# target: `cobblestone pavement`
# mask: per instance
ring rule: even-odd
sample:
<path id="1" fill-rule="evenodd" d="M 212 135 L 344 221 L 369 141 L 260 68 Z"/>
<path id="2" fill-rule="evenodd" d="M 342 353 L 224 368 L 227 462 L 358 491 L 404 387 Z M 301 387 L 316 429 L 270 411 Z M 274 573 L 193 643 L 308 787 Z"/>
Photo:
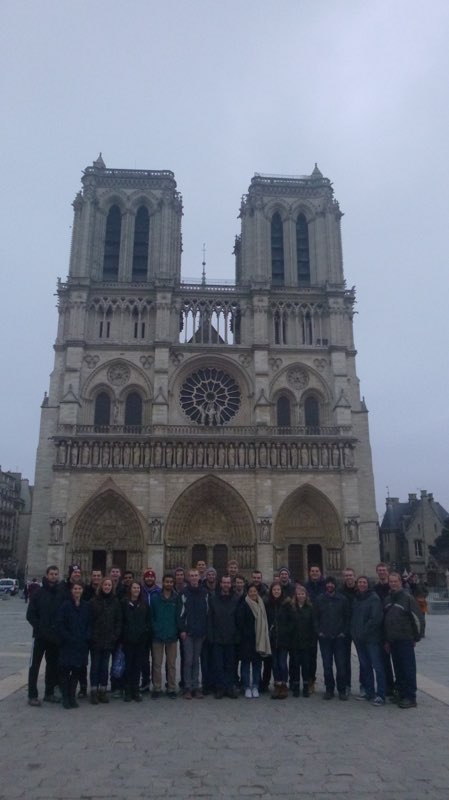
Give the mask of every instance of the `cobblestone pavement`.
<path id="1" fill-rule="evenodd" d="M 391 704 L 377 709 L 364 702 L 322 701 L 321 690 L 313 697 L 274 702 L 265 696 L 258 699 L 220 700 L 146 699 L 139 705 L 112 700 L 108 706 L 93 707 L 83 701 L 80 709 L 67 711 L 53 704 L 31 709 L 26 703 L 26 673 L 31 631 L 24 621 L 25 603 L 15 598 L 0 604 L 0 711 L 1 759 L 0 800 L 23 798 L 27 800 L 119 800 L 155 797 L 198 798 L 254 798 L 258 800 L 322 800 L 347 794 L 358 800 L 380 800 L 388 796 L 395 800 L 446 800 L 449 796 L 449 771 L 447 739 L 449 694 L 449 617 L 430 617 L 426 639 L 418 645 L 419 685 L 430 681 L 431 693 L 419 691 L 417 709 L 401 710 Z"/>

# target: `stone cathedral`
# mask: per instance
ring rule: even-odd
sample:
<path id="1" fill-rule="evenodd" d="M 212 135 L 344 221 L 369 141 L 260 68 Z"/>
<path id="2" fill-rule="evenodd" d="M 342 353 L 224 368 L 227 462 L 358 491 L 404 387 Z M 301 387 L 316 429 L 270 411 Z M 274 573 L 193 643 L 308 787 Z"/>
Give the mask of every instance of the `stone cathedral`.
<path id="1" fill-rule="evenodd" d="M 64 571 L 72 561 L 80 564 L 86 576 L 92 567 L 108 570 L 113 564 L 139 572 L 150 564 L 157 572 L 191 564 L 202 558 L 222 572 L 230 558 L 236 558 L 243 574 L 257 566 L 269 582 L 275 569 L 287 564 L 296 580 L 305 577 L 309 563 L 319 563 L 326 572 L 336 574 L 345 566 L 372 571 L 378 558 L 378 535 L 367 409 L 359 393 L 353 336 L 354 290 L 345 287 L 340 229 L 341 212 L 330 181 L 315 167 L 311 175 L 297 177 L 255 174 L 240 207 L 241 229 L 235 240 L 235 280 L 184 280 L 181 274 L 181 238 L 182 200 L 172 171 L 108 169 L 101 156 L 83 172 L 82 189 L 75 197 L 73 233 L 68 278 L 57 287 L 59 316 L 54 368 L 42 408 L 27 572 L 40 575 L 47 564 L 55 563 Z"/>

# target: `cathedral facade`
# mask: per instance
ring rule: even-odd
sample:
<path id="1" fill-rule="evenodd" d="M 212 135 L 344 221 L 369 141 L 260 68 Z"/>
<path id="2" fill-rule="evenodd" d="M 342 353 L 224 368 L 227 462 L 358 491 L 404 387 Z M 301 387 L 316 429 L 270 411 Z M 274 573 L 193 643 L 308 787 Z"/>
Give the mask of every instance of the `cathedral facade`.
<path id="1" fill-rule="evenodd" d="M 279 566 L 288 565 L 296 579 L 304 579 L 309 563 L 318 563 L 329 575 L 349 566 L 372 571 L 379 556 L 378 535 L 367 411 L 359 392 L 353 335 L 354 290 L 346 287 L 343 271 L 339 208 L 331 184 L 316 167 L 310 176 L 288 177 L 255 174 L 240 207 L 241 231 L 235 242 L 235 280 L 186 282 L 181 276 L 181 234 L 182 202 L 172 171 L 107 169 L 101 156 L 83 172 L 82 189 L 76 196 L 68 280 L 58 283 L 59 321 L 50 386 L 42 407 L 28 563 L 28 571 L 40 575 L 46 564 L 55 563 L 63 570 L 76 561 L 87 575 L 93 566 L 107 571 L 113 564 L 139 571 L 150 565 L 160 572 L 180 566 L 188 567 L 201 558 L 222 572 L 233 557 L 245 574 L 257 565 L 268 581 Z"/>

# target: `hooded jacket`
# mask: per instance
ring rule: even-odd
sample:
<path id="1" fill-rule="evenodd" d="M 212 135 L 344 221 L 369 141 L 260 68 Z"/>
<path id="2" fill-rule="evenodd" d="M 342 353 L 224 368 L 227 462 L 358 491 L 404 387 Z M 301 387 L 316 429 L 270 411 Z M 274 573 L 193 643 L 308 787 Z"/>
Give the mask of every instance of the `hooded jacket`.
<path id="1" fill-rule="evenodd" d="M 385 600 L 384 609 L 384 635 L 387 642 L 391 642 L 403 640 L 419 641 L 421 637 L 423 628 L 423 617 L 418 605 L 413 596 L 401 589 L 395 592 L 390 591 Z"/>

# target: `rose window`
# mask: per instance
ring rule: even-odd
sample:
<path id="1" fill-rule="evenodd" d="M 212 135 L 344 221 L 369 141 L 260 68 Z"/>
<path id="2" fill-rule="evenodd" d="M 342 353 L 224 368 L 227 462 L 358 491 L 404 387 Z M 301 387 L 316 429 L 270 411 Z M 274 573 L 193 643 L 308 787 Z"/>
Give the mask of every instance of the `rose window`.
<path id="1" fill-rule="evenodd" d="M 229 421 L 237 412 L 240 406 L 240 390 L 235 380 L 222 370 L 214 368 L 204 368 L 190 375 L 183 383 L 180 393 L 180 402 L 183 410 L 195 423 L 212 426 L 221 425 Z"/>

